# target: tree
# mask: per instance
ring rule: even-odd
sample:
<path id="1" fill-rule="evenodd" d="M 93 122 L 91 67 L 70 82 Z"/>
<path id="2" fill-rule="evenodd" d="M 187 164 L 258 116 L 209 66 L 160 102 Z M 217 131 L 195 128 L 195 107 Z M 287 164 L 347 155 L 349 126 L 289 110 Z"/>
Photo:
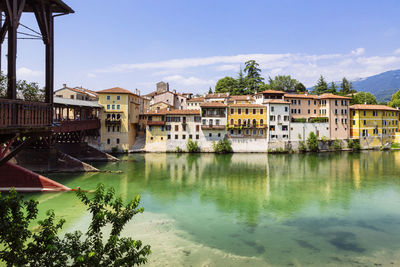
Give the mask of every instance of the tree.
<path id="1" fill-rule="evenodd" d="M 317 152 L 319 148 L 318 147 L 318 139 L 315 133 L 314 132 L 310 132 L 310 133 L 306 141 L 307 143 L 308 148 L 310 151 Z"/>
<path id="2" fill-rule="evenodd" d="M 189 153 L 193 153 L 200 152 L 200 147 L 198 146 L 198 142 L 196 141 L 194 141 L 190 138 L 189 137 L 187 144 L 186 143 L 187 150 Z"/>
<path id="3" fill-rule="evenodd" d="M 321 75 L 317 83 L 314 87 L 313 91 L 312 92 L 313 94 L 320 95 L 328 92 L 329 91 L 327 82 L 325 80 L 323 76 Z"/>
<path id="4" fill-rule="evenodd" d="M 22 196 L 18 194 L 13 190 L 8 194 L 0 196 L 0 245 L 2 249 L 0 253 L 0 260 L 10 266 L 126 266 L 139 265 L 147 262 L 147 256 L 151 253 L 149 245 L 143 246 L 140 240 L 135 241 L 131 238 L 121 238 L 120 234 L 126 224 L 135 214 L 143 212 L 143 208 L 137 208 L 140 200 L 138 195 L 124 207 L 121 198 L 114 198 L 114 190 L 110 189 L 105 192 L 103 185 L 99 184 L 93 198 L 89 199 L 87 195 L 81 191 L 77 191 L 77 195 L 86 206 L 92 215 L 92 219 L 88 230 L 84 237 L 80 231 L 65 234 L 63 239 L 58 238 L 58 232 L 64 224 L 64 219 L 55 223 L 55 214 L 50 210 L 47 214 L 47 218 L 39 222 L 40 229 L 34 233 L 29 229 L 29 225 L 37 216 L 37 202 L 33 200 L 25 201 Z M 102 235 L 106 226 L 110 226 L 111 230 L 108 238 Z"/>
<path id="5" fill-rule="evenodd" d="M 240 66 L 240 70 L 238 74 L 237 81 L 236 92 L 233 93 L 236 95 L 243 95 L 245 93 L 246 87 L 246 83 L 244 75 L 241 67 Z"/>
<path id="6" fill-rule="evenodd" d="M 368 92 L 359 92 L 357 93 L 352 95 L 351 103 L 352 105 L 357 104 L 378 104 L 376 97 L 372 94 Z"/>
<path id="7" fill-rule="evenodd" d="M 18 81 L 17 82 L 17 91 L 21 93 L 25 101 L 43 101 L 44 99 L 44 89 L 40 89 L 38 84 L 34 82 L 29 83 L 25 80 L 20 80 Z"/>
<path id="8" fill-rule="evenodd" d="M 279 76 L 275 76 L 274 79 L 269 78 L 269 83 L 270 89 L 274 90 L 290 92 L 296 91 L 296 87 L 299 83 L 296 79 L 292 79 L 290 75 L 277 75 Z"/>
<path id="9" fill-rule="evenodd" d="M 0 97 L 6 97 L 7 95 L 7 76 L 3 75 L 2 71 L 0 74 Z"/>
<path id="10" fill-rule="evenodd" d="M 208 94 L 212 94 L 213 93 L 212 90 L 211 85 L 209 88 Z"/>
<path id="11" fill-rule="evenodd" d="M 392 95 L 392 97 L 389 103 L 389 106 L 392 107 L 400 107 L 400 90 L 398 91 Z"/>
<path id="12" fill-rule="evenodd" d="M 297 92 L 298 93 L 302 93 L 307 91 L 306 87 L 300 82 L 298 82 L 295 87 L 295 89 Z"/>
<path id="13" fill-rule="evenodd" d="M 353 87 L 352 83 L 348 81 L 345 77 L 343 77 L 341 85 L 341 90 L 339 92 L 340 95 L 347 95 L 353 93 L 354 93 L 357 91 L 353 89 Z"/>
<path id="14" fill-rule="evenodd" d="M 329 92 L 333 94 L 337 94 L 337 87 L 335 83 L 333 82 L 332 81 L 329 88 Z"/>
<path id="15" fill-rule="evenodd" d="M 237 80 L 231 77 L 227 76 L 217 81 L 215 88 L 215 92 L 218 93 L 229 93 L 234 91 L 237 87 Z"/>
<path id="16" fill-rule="evenodd" d="M 252 94 L 259 91 L 258 90 L 259 88 L 263 83 L 264 78 L 261 77 L 261 69 L 259 68 L 259 64 L 254 60 L 250 60 L 246 62 L 245 61 L 245 66 L 244 71 L 246 74 L 245 80 L 247 87 L 246 94 Z"/>

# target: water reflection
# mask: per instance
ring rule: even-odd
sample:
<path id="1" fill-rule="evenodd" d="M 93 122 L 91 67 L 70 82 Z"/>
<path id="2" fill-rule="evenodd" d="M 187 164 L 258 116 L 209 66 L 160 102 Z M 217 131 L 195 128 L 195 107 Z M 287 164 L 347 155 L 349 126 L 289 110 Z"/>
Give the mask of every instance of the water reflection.
<path id="1" fill-rule="evenodd" d="M 296 154 L 292 155 L 244 154 L 215 155 L 211 154 L 137 154 L 122 157 L 127 160 L 98 167 L 103 169 L 122 170 L 123 174 L 105 173 L 86 175 L 65 175 L 60 179 L 69 186 L 93 189 L 99 181 L 113 187 L 126 200 L 140 193 L 146 212 L 166 214 L 175 220 L 179 228 L 187 233 L 186 237 L 202 244 L 240 255 L 265 257 L 277 264 L 290 264 L 294 258 L 303 264 L 329 261 L 335 264 L 349 263 L 357 255 L 369 256 L 380 250 L 400 250 L 400 238 L 397 234 L 400 230 L 400 208 L 399 180 L 400 152 L 363 152 L 357 153 Z M 36 195 L 44 207 L 52 208 L 72 226 L 81 223 L 85 208 L 75 199 L 74 194 L 56 194 L 49 199 L 49 195 Z"/>

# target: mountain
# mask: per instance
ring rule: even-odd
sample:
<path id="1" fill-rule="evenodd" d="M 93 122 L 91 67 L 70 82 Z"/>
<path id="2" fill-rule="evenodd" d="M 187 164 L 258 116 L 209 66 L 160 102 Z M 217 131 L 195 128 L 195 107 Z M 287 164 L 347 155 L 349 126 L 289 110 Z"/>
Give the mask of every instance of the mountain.
<path id="1" fill-rule="evenodd" d="M 384 102 L 390 101 L 392 94 L 400 89 L 400 70 L 394 70 L 385 72 L 372 76 L 354 81 L 352 81 L 354 90 L 361 91 L 369 92 L 375 95 L 378 101 L 386 101 Z"/>

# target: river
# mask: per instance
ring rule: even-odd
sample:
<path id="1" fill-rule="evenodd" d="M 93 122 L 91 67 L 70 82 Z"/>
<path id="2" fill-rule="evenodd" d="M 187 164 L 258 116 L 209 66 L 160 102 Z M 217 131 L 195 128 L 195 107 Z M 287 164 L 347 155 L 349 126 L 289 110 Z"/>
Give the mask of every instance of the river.
<path id="1" fill-rule="evenodd" d="M 225 155 L 203 154 L 160 154 L 154 153 L 125 155 L 120 157 L 121 161 L 114 163 L 98 163 L 93 165 L 102 170 L 123 171 L 119 173 L 52 174 L 48 176 L 72 188 L 94 189 L 99 182 L 114 187 L 117 193 L 126 201 L 139 193 L 145 212 L 136 216 L 127 226 L 123 233 L 152 246 L 152 253 L 149 259 L 149 266 L 267 266 L 293 266 L 314 265 L 349 266 L 400 265 L 400 152 L 387 152 L 371 151 L 358 153 L 284 154 L 280 155 L 262 154 L 231 154 Z M 62 232 L 87 229 L 90 217 L 73 192 L 34 194 L 28 196 L 39 200 L 40 218 L 49 209 L 53 209 L 58 217 L 67 220 Z"/>

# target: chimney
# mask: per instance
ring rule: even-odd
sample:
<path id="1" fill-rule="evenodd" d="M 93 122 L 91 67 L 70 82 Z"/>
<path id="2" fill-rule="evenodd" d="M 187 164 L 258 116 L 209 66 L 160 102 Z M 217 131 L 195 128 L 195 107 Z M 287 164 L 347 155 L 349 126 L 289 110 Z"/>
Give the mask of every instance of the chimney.
<path id="1" fill-rule="evenodd" d="M 64 83 L 63 86 L 63 88 L 66 88 L 67 86 L 68 85 Z"/>
<path id="2" fill-rule="evenodd" d="M 176 90 L 174 88 L 173 92 L 176 94 Z"/>
<path id="3" fill-rule="evenodd" d="M 170 107 L 167 107 L 167 111 L 170 111 Z"/>

